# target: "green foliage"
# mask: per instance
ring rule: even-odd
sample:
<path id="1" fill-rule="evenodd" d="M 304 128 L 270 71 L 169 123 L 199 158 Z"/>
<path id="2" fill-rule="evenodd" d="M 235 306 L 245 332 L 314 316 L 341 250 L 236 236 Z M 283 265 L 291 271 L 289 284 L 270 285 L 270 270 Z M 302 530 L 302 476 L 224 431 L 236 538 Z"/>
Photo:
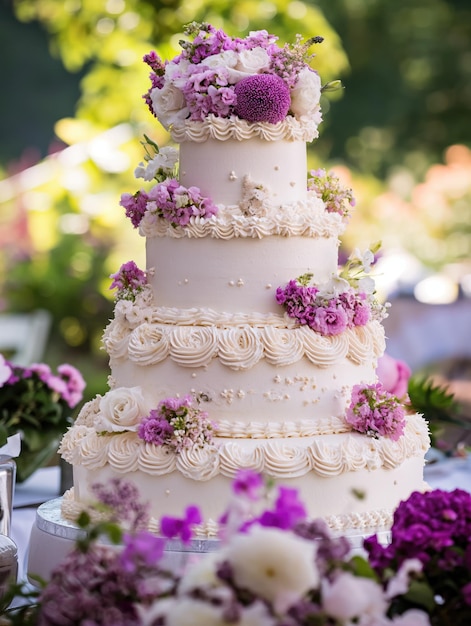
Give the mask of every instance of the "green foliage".
<path id="1" fill-rule="evenodd" d="M 416 374 L 410 377 L 408 387 L 408 393 L 411 407 L 415 411 L 423 414 L 425 418 L 429 423 L 432 445 L 435 446 L 437 438 L 445 425 L 452 425 L 459 426 L 464 429 L 471 428 L 469 422 L 460 418 L 461 407 L 455 399 L 454 394 L 449 391 L 447 386 L 436 384 L 432 379 L 425 376 Z"/>
<path id="2" fill-rule="evenodd" d="M 445 148 L 454 143 L 471 143 L 469 113 L 471 109 L 471 79 L 469 59 L 471 47 L 471 3 L 457 0 L 360 0 L 353 2 L 349 0 L 319 0 L 318 4 L 339 35 L 348 54 L 352 72 L 343 80 L 348 96 L 337 104 L 331 114 L 329 131 L 332 141 L 332 156 L 346 159 L 350 165 L 383 178 L 393 166 L 402 164 L 420 176 L 431 163 L 439 161 Z"/>
<path id="3" fill-rule="evenodd" d="M 24 259 L 15 259 L 7 273 L 4 289 L 11 309 L 15 311 L 28 311 L 38 308 L 50 310 L 53 316 L 54 340 L 62 343 L 65 347 L 70 346 L 88 351 L 95 350 L 100 340 L 103 328 L 111 314 L 112 304 L 100 293 L 103 276 L 103 267 L 110 250 L 108 242 L 70 234 L 63 236 L 49 252 L 33 251 L 32 255 Z"/>

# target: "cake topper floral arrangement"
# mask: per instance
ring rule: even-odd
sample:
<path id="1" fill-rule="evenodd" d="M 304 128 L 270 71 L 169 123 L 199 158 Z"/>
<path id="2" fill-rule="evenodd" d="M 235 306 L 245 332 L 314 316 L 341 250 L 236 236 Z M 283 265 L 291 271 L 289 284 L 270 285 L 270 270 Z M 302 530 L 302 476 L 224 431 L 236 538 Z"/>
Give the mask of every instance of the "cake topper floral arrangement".
<path id="1" fill-rule="evenodd" d="M 321 123 L 320 98 L 322 90 L 338 88 L 339 82 L 335 81 L 323 87 L 318 74 L 308 64 L 315 55 L 309 53 L 310 46 L 323 42 L 323 37 L 313 37 L 304 42 L 299 35 L 294 44 L 280 47 L 276 43 L 277 37 L 264 30 L 250 32 L 246 38 L 231 37 L 208 23 L 193 22 L 185 27 L 184 34 L 193 39 L 179 41 L 182 52 L 170 61 L 163 62 L 154 50 L 143 58 L 151 69 L 151 87 L 144 97 L 150 110 L 167 129 L 186 120 L 202 121 L 211 115 L 220 118 L 239 118 L 251 123 L 267 122 L 277 124 L 289 116 L 302 121 L 309 120 L 317 124 Z"/>
<path id="2" fill-rule="evenodd" d="M 166 540 L 173 539 L 189 545 L 195 529 L 203 517 L 198 506 L 189 505 L 180 518 L 165 515 L 160 519 L 161 537 L 148 531 L 149 513 L 136 488 L 124 480 L 92 485 L 96 506 L 80 514 L 76 524 L 86 532 L 78 540 L 76 546 L 54 570 L 48 584 L 42 582 L 36 591 L 27 585 L 13 584 L 6 595 L 7 602 L 21 595 L 29 599 L 28 603 L 3 615 L 6 625 L 47 624 L 110 626 L 230 626 L 436 626 L 469 624 L 471 619 L 471 595 L 469 555 L 469 538 L 471 531 L 471 495 L 463 491 L 414 493 L 397 508 L 392 530 L 392 542 L 384 547 L 375 535 L 364 542 L 368 556 L 353 553 L 346 537 L 332 537 L 322 520 L 309 519 L 303 502 L 296 490 L 266 481 L 264 477 L 250 470 L 240 470 L 235 476 L 217 551 L 202 554 L 178 570 L 165 560 Z M 120 551 L 102 541 L 103 537 L 113 544 L 121 544 Z"/>

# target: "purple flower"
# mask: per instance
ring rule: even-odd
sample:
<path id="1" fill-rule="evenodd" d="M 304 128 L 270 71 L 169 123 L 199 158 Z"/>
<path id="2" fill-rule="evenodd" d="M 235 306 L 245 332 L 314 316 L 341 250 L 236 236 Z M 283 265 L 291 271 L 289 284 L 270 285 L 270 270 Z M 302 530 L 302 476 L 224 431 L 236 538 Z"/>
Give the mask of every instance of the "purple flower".
<path id="1" fill-rule="evenodd" d="M 130 218 L 134 228 L 138 227 L 143 217 L 147 207 L 148 196 L 142 189 L 134 194 L 124 193 L 121 197 L 120 204 L 125 210 L 126 217 Z"/>
<path id="2" fill-rule="evenodd" d="M 464 586 L 462 587 L 461 591 L 465 604 L 471 607 L 471 581 Z"/>
<path id="3" fill-rule="evenodd" d="M 152 410 L 149 415 L 143 419 L 139 426 L 138 432 L 138 436 L 147 443 L 152 443 L 160 446 L 165 444 L 167 440 L 171 439 L 171 438 L 174 433 L 174 428 L 165 418 L 160 416 L 157 410 Z"/>
<path id="4" fill-rule="evenodd" d="M 352 390 L 351 402 L 346 413 L 346 422 L 359 432 L 375 437 L 384 436 L 396 441 L 402 436 L 405 426 L 405 410 L 396 397 L 386 391 L 380 383 L 368 385 L 355 385 Z"/>
<path id="5" fill-rule="evenodd" d="M 125 572 L 133 572 L 143 566 L 153 566 L 160 560 L 163 555 L 165 544 L 165 540 L 146 530 L 142 530 L 134 535 L 127 533 L 123 534 L 123 541 L 124 547 L 120 554 L 120 561 Z"/>
<path id="6" fill-rule="evenodd" d="M 202 517 L 199 509 L 195 506 L 189 506 L 185 511 L 185 515 L 182 519 L 168 516 L 161 517 L 160 525 L 161 535 L 170 539 L 177 537 L 184 543 L 187 544 L 190 542 L 192 535 L 192 526 L 202 523 Z"/>
<path id="7" fill-rule="evenodd" d="M 278 496 L 275 502 L 274 509 L 263 512 L 258 521 L 262 526 L 273 527 L 288 530 L 294 528 L 296 524 L 304 520 L 307 515 L 305 507 L 299 497 L 297 490 L 284 487 L 279 487 Z"/>
<path id="8" fill-rule="evenodd" d="M 109 509 L 112 519 L 122 522 L 126 522 L 128 526 L 134 529 L 139 529 L 147 526 L 149 519 L 149 503 L 142 503 L 139 499 L 139 491 L 134 484 L 123 479 L 113 478 L 107 484 L 99 483 L 94 483 L 91 488 L 96 498 Z"/>
<path id="9" fill-rule="evenodd" d="M 315 309 L 315 313 L 309 325 L 313 329 L 321 334 L 328 336 L 332 335 L 336 335 L 344 332 L 347 327 L 348 319 L 345 309 L 338 307 L 335 301 L 324 307 L 318 307 Z"/>
<path id="10" fill-rule="evenodd" d="M 348 328 L 356 326 L 363 326 L 371 319 L 371 310 L 366 295 L 361 292 L 357 293 L 353 288 L 349 288 L 335 297 L 326 298 L 317 287 L 306 284 L 313 277 L 309 273 L 294 280 L 290 280 L 285 287 L 278 287 L 275 294 L 276 301 L 285 308 L 287 315 L 297 320 L 299 324 L 308 326 L 315 331 L 322 335 L 329 336 L 340 334 Z"/>
<path id="11" fill-rule="evenodd" d="M 367 302 L 359 300 L 355 303 L 353 315 L 353 326 L 362 326 L 366 325 L 369 320 L 371 316 L 370 309 Z"/>
<path id="12" fill-rule="evenodd" d="M 80 372 L 76 368 L 69 364 L 63 364 L 58 366 L 57 370 L 62 379 L 64 380 L 66 387 L 63 397 L 70 408 L 73 408 L 81 401 L 86 384 Z"/>
<path id="13" fill-rule="evenodd" d="M 262 490 L 264 486 L 264 481 L 262 476 L 250 469 L 240 469 L 237 473 L 232 485 L 235 494 L 245 496 L 250 500 L 255 501 L 259 499 Z"/>
<path id="14" fill-rule="evenodd" d="M 157 445 L 164 445 L 178 454 L 184 449 L 195 446 L 202 447 L 212 442 L 213 425 L 206 412 L 200 410 L 198 406 L 193 405 L 194 399 L 191 395 L 181 397 L 168 398 L 160 402 L 157 409 L 151 410 L 148 416 L 143 419 L 138 428 L 138 436 L 145 441 Z"/>
<path id="15" fill-rule="evenodd" d="M 197 217 L 207 219 L 216 214 L 218 209 L 209 198 L 202 196 L 199 188 L 195 187 L 186 188 L 175 179 L 168 179 L 152 187 L 148 196 L 149 204 L 148 209 L 151 213 L 155 212 L 158 217 L 166 219 L 173 226 L 187 226 L 192 217 Z"/>
<path id="16" fill-rule="evenodd" d="M 279 76 L 272 74 L 254 74 L 239 81 L 235 86 L 236 101 L 235 112 L 239 117 L 250 122 L 267 122 L 275 124 L 283 120 L 287 115 L 291 102 L 289 87 L 285 83 Z"/>
<path id="17" fill-rule="evenodd" d="M 92 624 L 96 626 L 130 626 L 137 623 L 135 604 L 137 598 L 136 577 L 132 574 L 124 571 L 115 553 L 107 547 L 97 545 L 86 553 L 76 550 L 70 552 L 53 572 L 49 583 L 40 596 L 41 607 L 38 622 L 41 626 L 56 624 Z"/>
<path id="18" fill-rule="evenodd" d="M 113 279 L 110 289 L 124 290 L 129 288 L 137 290 L 147 284 L 147 278 L 146 273 L 139 269 L 135 262 L 131 260 L 121 265 L 120 269 L 109 277 Z"/>

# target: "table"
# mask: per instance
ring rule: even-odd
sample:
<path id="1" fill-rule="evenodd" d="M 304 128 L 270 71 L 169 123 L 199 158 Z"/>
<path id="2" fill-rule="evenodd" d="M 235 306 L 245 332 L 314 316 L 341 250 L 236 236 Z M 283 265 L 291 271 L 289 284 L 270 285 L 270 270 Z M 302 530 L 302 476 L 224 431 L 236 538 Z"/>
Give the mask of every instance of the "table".
<path id="1" fill-rule="evenodd" d="M 26 579 L 28 546 L 31 530 L 35 521 L 37 507 L 44 502 L 57 498 L 60 494 L 60 472 L 59 467 L 48 467 L 39 470 L 25 482 L 16 486 L 13 505 L 12 524 L 12 538 L 18 546 L 19 580 Z M 450 490 L 458 488 L 471 492 L 471 455 L 458 458 L 447 458 L 437 455 L 433 455 L 440 460 L 426 465 L 424 473 L 426 482 L 434 489 Z"/>

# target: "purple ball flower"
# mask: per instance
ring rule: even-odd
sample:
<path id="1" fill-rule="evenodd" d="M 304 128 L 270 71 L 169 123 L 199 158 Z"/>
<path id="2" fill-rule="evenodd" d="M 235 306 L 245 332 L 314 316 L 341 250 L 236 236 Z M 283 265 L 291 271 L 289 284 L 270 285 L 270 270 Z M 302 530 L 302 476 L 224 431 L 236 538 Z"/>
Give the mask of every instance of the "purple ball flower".
<path id="1" fill-rule="evenodd" d="M 255 74 L 242 79 L 235 86 L 235 93 L 237 97 L 235 108 L 235 113 L 241 118 L 251 122 L 267 122 L 275 124 L 283 120 L 286 116 L 290 107 L 291 101 L 289 88 L 279 76 L 270 74 Z"/>

